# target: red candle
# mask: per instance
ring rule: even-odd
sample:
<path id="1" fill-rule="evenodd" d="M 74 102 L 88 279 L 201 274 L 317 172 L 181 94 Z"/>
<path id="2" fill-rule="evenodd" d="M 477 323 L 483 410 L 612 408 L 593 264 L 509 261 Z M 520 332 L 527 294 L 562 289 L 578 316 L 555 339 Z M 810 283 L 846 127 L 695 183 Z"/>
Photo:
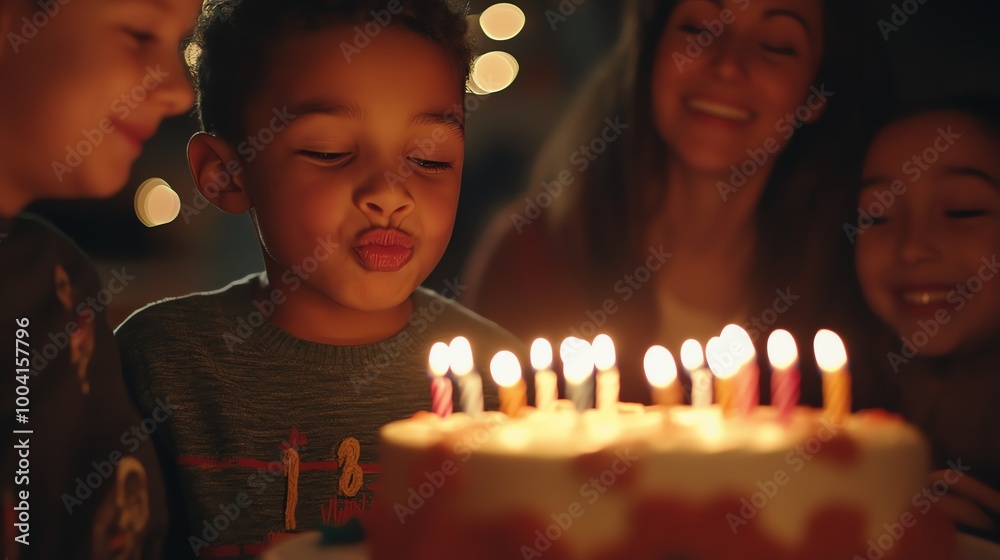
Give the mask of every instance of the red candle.
<path id="1" fill-rule="evenodd" d="M 446 376 L 450 364 L 449 346 L 442 342 L 437 342 L 432 346 L 429 356 L 429 375 L 431 379 L 431 389 L 432 411 L 442 417 L 450 415 L 453 411 L 452 396 L 452 383 Z"/>
<path id="2" fill-rule="evenodd" d="M 778 328 L 769 336 L 767 344 L 768 357 L 772 367 L 771 390 L 771 398 L 772 406 L 777 409 L 779 419 L 785 423 L 790 422 L 793 412 L 799 401 L 800 393 L 800 373 L 797 366 L 797 349 L 795 341 L 789 332 Z"/>
<path id="3" fill-rule="evenodd" d="M 752 341 L 748 333 L 738 325 L 730 324 L 723 329 L 721 336 L 724 345 L 722 351 L 729 354 L 728 359 L 732 361 L 736 369 L 736 373 L 733 379 L 733 400 L 734 408 L 739 415 L 748 416 L 759 403 L 759 369 L 756 362 L 756 356 Z"/>

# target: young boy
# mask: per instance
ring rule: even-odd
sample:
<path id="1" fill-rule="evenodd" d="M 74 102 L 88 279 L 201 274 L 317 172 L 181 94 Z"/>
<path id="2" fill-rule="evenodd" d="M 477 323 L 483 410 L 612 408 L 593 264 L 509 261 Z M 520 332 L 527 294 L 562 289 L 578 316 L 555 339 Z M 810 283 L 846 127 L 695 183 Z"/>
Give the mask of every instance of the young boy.
<path id="1" fill-rule="evenodd" d="M 997 539 L 1000 535 L 1000 441 L 994 433 L 1000 422 L 1000 380 L 996 366 L 1000 354 L 1000 136 L 997 100 L 948 102 L 903 116 L 885 127 L 871 144 L 864 170 L 860 206 L 873 220 L 860 222 L 856 258 L 861 287 L 872 310 L 899 336 L 884 357 L 899 395 L 901 412 L 925 432 L 934 450 L 935 478 L 950 488 L 940 501 L 953 518 L 966 528 Z"/>
<path id="2" fill-rule="evenodd" d="M 21 213 L 25 206 L 40 198 L 93 198 L 110 196 L 125 185 L 131 164 L 164 118 L 190 109 L 194 98 L 178 53 L 179 40 L 187 34 L 201 5 L 198 0 L 92 0 L 87 2 L 0 0 L 0 82 L 0 272 L 0 333 L 13 352 L 6 357 L 0 384 L 4 445 L 1 454 L 4 476 L 0 484 L 0 516 L 3 520 L 0 556 L 8 559 L 157 558 L 168 525 L 163 485 L 152 442 L 142 429 L 172 413 L 167 402 L 144 418 L 133 409 L 122 381 L 119 356 L 98 296 L 103 290 L 93 265 L 72 242 L 42 221 Z M 70 150 L 84 155 L 70 159 Z"/>
<path id="3" fill-rule="evenodd" d="M 465 16 L 450 9 L 445 0 L 346 2 L 223 0 L 206 4 L 195 35 L 197 103 L 205 132 L 191 139 L 188 156 L 195 181 L 206 198 L 227 213 L 248 212 L 258 235 L 266 269 L 217 291 L 158 303 L 133 314 L 117 331 L 127 375 L 142 410 L 169 396 L 177 411 L 156 434 L 177 473 L 167 479 L 180 523 L 171 540 L 171 556 L 225 557 L 257 554 L 280 533 L 344 521 L 368 508 L 376 486 L 378 428 L 431 406 L 426 360 L 431 344 L 462 334 L 470 339 L 488 388 L 488 359 L 504 347 L 525 353 L 513 335 L 419 285 L 435 267 L 449 241 L 457 206 L 464 151 L 464 89 L 471 56 Z M 458 282 L 447 287 L 452 297 L 464 288 Z"/>

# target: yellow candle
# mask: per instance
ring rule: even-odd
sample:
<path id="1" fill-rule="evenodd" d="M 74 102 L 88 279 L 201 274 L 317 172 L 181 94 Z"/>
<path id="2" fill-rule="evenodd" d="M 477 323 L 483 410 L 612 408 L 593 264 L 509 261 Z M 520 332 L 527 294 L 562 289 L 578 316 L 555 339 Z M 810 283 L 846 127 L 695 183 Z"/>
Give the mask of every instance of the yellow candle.
<path id="1" fill-rule="evenodd" d="M 516 417 L 527 404 L 527 396 L 526 387 L 521 374 L 521 368 L 516 356 L 512 352 L 504 350 L 497 353 L 493 358 L 490 365 L 491 374 L 498 386 L 500 405 L 501 412 L 510 417 Z"/>
<path id="2" fill-rule="evenodd" d="M 683 394 L 677 378 L 677 370 L 675 361 L 669 351 L 665 347 L 657 345 L 649 348 L 644 357 L 644 368 L 647 379 L 651 387 L 653 404 L 669 406 L 680 404 L 683 400 Z"/>
<path id="3" fill-rule="evenodd" d="M 531 345 L 530 356 L 532 366 L 535 371 L 535 403 L 537 409 L 542 410 L 554 408 L 558 397 L 557 378 L 555 372 L 551 370 L 552 358 L 552 349 L 550 344 L 545 338 L 538 338 Z"/>
<path id="4" fill-rule="evenodd" d="M 725 351 L 722 338 L 714 337 L 706 345 L 706 355 L 709 366 L 715 377 L 714 391 L 716 400 L 724 414 L 730 414 L 734 412 L 734 377 L 738 371 L 741 364 L 735 357 Z"/>
<path id="5" fill-rule="evenodd" d="M 818 366 L 822 370 L 823 380 L 824 415 L 835 423 L 842 423 L 851 412 L 851 381 L 847 366 L 847 359 L 846 350 L 842 341 L 838 335 L 829 330 L 824 329 L 818 331 L 814 339 L 814 351 Z"/>
<path id="6" fill-rule="evenodd" d="M 616 411 L 619 400 L 620 390 L 620 374 L 616 364 L 616 356 L 613 342 L 607 334 L 598 334 L 592 344 L 595 365 L 598 371 L 596 381 L 596 407 L 601 410 Z"/>

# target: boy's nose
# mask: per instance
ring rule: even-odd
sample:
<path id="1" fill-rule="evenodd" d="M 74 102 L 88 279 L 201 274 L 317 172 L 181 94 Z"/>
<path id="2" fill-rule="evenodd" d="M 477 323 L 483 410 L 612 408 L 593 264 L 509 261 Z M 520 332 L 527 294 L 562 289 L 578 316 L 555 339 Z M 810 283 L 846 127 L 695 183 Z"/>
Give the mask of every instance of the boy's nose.
<path id="1" fill-rule="evenodd" d="M 746 69 L 745 58 L 747 47 L 733 37 L 727 37 L 725 29 L 721 35 L 715 38 L 713 44 L 706 48 L 706 56 L 710 57 L 712 71 L 715 76 L 724 81 L 736 80 L 746 76 Z"/>
<path id="2" fill-rule="evenodd" d="M 373 180 L 369 186 L 358 190 L 355 196 L 355 203 L 358 207 L 375 226 L 388 227 L 396 227 L 403 219 L 409 215 L 414 206 L 414 201 L 408 190 L 398 181 L 380 176 Z"/>
<path id="3" fill-rule="evenodd" d="M 163 82 L 153 92 L 158 101 L 166 108 L 166 116 L 171 116 L 181 114 L 187 111 L 194 105 L 195 95 L 188 78 L 187 69 L 178 56 L 165 64 L 166 70 Z"/>
<path id="4" fill-rule="evenodd" d="M 937 258 L 941 255 L 937 248 L 935 231 L 925 225 L 917 224 L 910 220 L 903 228 L 900 234 L 899 245 L 899 256 L 904 264 L 917 264 Z"/>

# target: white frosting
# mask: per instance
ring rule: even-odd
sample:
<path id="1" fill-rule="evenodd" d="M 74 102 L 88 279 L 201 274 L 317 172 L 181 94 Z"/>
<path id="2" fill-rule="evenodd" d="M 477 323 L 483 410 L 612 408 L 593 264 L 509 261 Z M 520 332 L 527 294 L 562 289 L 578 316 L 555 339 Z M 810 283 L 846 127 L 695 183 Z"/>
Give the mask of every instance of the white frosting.
<path id="1" fill-rule="evenodd" d="M 516 419 L 490 412 L 476 421 L 460 413 L 444 418 L 428 415 L 393 423 L 382 429 L 382 497 L 390 504 L 405 503 L 411 489 L 412 470 L 426 466 L 421 460 L 429 446 L 441 446 L 452 451 L 463 482 L 462 492 L 429 498 L 449 500 L 448 509 L 457 515 L 483 518 L 531 509 L 544 519 L 566 512 L 575 501 L 585 511 L 561 537 L 579 559 L 621 541 L 632 505 L 650 496 L 668 496 L 700 503 L 722 497 L 745 497 L 754 507 L 753 522 L 779 542 L 795 547 L 803 540 L 812 512 L 837 503 L 869 512 L 868 536 L 875 539 L 884 532 L 883 524 L 897 522 L 924 483 L 928 464 L 926 445 L 916 429 L 897 421 L 879 421 L 853 415 L 840 427 L 823 421 L 818 411 L 799 409 L 790 425 L 778 424 L 774 409 L 760 407 L 748 418 L 724 418 L 718 408 L 654 408 L 630 407 L 618 413 L 591 410 L 581 415 L 572 410 L 536 411 Z M 609 453 L 605 483 L 632 468 L 630 484 L 610 484 L 603 493 L 581 473 L 575 458 L 598 450 Z M 839 461 L 815 457 L 834 433 L 847 434 L 859 450 L 857 459 L 848 466 Z M 739 509 L 733 510 L 734 519 L 742 519 Z M 718 523 L 731 523 L 729 516 Z M 776 490 L 768 497 L 765 489 Z"/>

